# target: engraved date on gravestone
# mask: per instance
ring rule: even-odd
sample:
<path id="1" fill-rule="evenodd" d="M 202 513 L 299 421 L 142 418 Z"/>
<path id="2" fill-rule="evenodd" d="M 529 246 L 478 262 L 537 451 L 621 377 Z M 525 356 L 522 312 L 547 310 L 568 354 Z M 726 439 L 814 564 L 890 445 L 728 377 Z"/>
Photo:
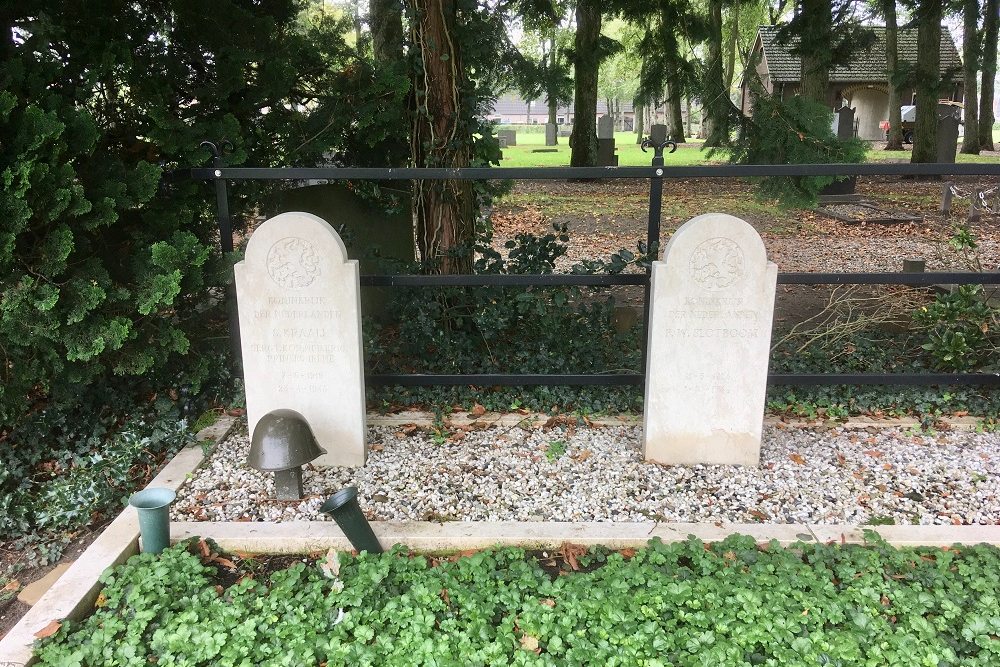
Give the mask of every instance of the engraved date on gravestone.
<path id="1" fill-rule="evenodd" d="M 286 237 L 275 242 L 269 250 L 266 261 L 268 273 L 274 282 L 281 287 L 295 289 L 307 287 L 313 283 L 320 274 L 319 256 L 311 242 L 297 237 Z"/>
<path id="2" fill-rule="evenodd" d="M 745 272 L 743 251 L 738 244 L 729 238 L 721 237 L 714 237 L 706 240 L 699 244 L 691 254 L 690 265 L 692 279 L 702 288 L 713 291 L 724 289 L 733 285 L 743 277 Z"/>

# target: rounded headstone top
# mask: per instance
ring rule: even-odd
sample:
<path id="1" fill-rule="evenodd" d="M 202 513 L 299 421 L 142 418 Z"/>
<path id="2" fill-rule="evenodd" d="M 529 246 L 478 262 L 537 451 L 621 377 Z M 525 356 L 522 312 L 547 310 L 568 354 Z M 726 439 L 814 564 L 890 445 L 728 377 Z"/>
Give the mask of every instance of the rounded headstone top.
<path id="1" fill-rule="evenodd" d="M 346 246 L 334 228 L 322 218 L 306 212 L 296 211 L 280 214 L 268 219 L 255 229 L 247 245 L 245 261 L 254 266 L 265 266 L 269 276 L 278 287 L 285 289 L 299 289 L 313 286 L 323 274 L 348 261 Z"/>
<path id="2" fill-rule="evenodd" d="M 252 434 L 248 465 L 253 468 L 263 471 L 281 471 L 301 466 L 326 453 L 319 445 L 311 428 L 303 416 L 295 410 L 279 409 L 266 414 L 257 423 Z"/>

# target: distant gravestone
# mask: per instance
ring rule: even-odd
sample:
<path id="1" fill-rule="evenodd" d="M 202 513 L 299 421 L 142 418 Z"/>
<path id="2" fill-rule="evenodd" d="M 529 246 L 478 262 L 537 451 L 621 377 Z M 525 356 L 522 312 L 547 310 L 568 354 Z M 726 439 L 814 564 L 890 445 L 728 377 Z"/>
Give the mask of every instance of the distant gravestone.
<path id="1" fill-rule="evenodd" d="M 609 114 L 605 114 L 598 117 L 597 128 L 597 135 L 598 139 L 613 139 L 614 135 L 614 128 L 613 119 Z"/>
<path id="2" fill-rule="evenodd" d="M 767 261 L 764 245 L 754 228 L 739 218 L 723 214 L 707 214 L 693 218 L 676 231 L 666 248 L 664 260 L 653 263 L 644 414 L 644 459 L 667 464 L 723 464 L 758 465 L 777 270 L 776 264 Z"/>
<path id="3" fill-rule="evenodd" d="M 553 146 L 557 145 L 558 125 L 553 123 L 546 123 L 545 128 L 545 146 Z"/>
<path id="4" fill-rule="evenodd" d="M 502 147 L 511 147 L 516 146 L 516 131 L 512 129 L 504 129 L 497 132 L 498 139 L 502 142 Z"/>
<path id="5" fill-rule="evenodd" d="M 251 236 L 244 259 L 235 266 L 248 419 L 251 435 L 259 419 L 275 409 L 294 409 L 308 421 L 319 443 L 328 452 L 314 461 L 317 465 L 362 466 L 366 460 L 365 396 L 361 340 L 359 268 L 357 260 L 348 260 L 344 244 L 332 227 L 319 217 L 303 212 L 288 212 L 266 220 Z"/>
<path id="6" fill-rule="evenodd" d="M 848 107 L 842 107 L 834 112 L 833 128 L 834 132 L 838 139 L 843 140 L 849 140 L 854 138 L 855 132 L 855 109 Z"/>
<path id="7" fill-rule="evenodd" d="M 958 140 L 959 120 L 958 116 L 951 113 L 939 115 L 937 131 L 937 161 L 940 163 L 955 163 L 958 144 Z"/>
<path id="8" fill-rule="evenodd" d="M 652 143 L 659 145 L 667 141 L 667 126 L 663 124 L 653 124 L 650 128 L 650 132 L 649 136 Z"/>
<path id="9" fill-rule="evenodd" d="M 606 139 L 601 137 L 598 141 L 597 166 L 618 166 L 618 156 L 616 155 L 615 138 Z"/>

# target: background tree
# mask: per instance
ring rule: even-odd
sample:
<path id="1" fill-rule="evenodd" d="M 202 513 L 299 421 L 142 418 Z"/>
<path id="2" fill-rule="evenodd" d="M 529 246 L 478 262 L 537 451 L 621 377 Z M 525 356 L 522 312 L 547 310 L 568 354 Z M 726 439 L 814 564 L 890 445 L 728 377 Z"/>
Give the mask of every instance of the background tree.
<path id="1" fill-rule="evenodd" d="M 705 112 L 703 133 L 706 139 L 706 146 L 721 146 L 729 143 L 730 117 L 737 111 L 730 100 L 723 58 L 723 0 L 708 0 L 707 9 L 707 49 L 706 60 L 703 66 L 703 78 L 701 86 L 701 95 L 702 105 Z M 731 47 L 735 58 L 735 32 Z"/>
<path id="2" fill-rule="evenodd" d="M 982 150 L 995 151 L 993 137 L 993 126 L 996 121 L 993 110 L 995 90 L 995 81 L 997 73 L 998 41 L 998 29 L 1000 29 L 1000 0 L 985 0 L 983 36 L 982 83 L 980 90 L 978 121 L 979 125 L 978 130 L 980 146 Z"/>
<path id="3" fill-rule="evenodd" d="M 981 37 L 978 27 L 981 8 L 978 0 L 963 0 L 962 6 L 963 18 L 963 62 L 964 84 L 964 136 L 960 152 L 968 154 L 979 154 L 980 150 L 978 131 L 978 87 L 977 74 L 979 70 Z"/>
<path id="4" fill-rule="evenodd" d="M 623 3 L 619 11 L 622 17 L 644 31 L 637 47 L 638 58 L 642 62 L 636 96 L 639 103 L 656 105 L 666 99 L 668 133 L 672 141 L 680 143 L 685 140 L 682 105 L 687 93 L 700 85 L 694 58 L 687 55 L 693 53 L 693 47 L 705 39 L 707 29 L 705 16 L 689 3 L 678 0 L 658 0 L 652 3 L 630 1 Z"/>
<path id="5" fill-rule="evenodd" d="M 916 118 L 911 163 L 937 162 L 937 132 L 938 116 L 937 107 L 941 84 L 940 61 L 940 49 L 942 14 L 943 9 L 942 0 L 920 0 L 916 10 L 916 17 L 918 21 L 918 55 L 915 67 L 916 109 Z"/>
<path id="6" fill-rule="evenodd" d="M 574 67 L 574 121 L 571 136 L 571 152 L 570 165 L 574 167 L 597 166 L 596 112 L 598 95 L 598 80 L 602 51 L 601 29 L 602 23 L 602 6 L 598 0 L 577 0 L 575 13 L 576 19 L 576 29 L 572 59 Z"/>
<path id="7" fill-rule="evenodd" d="M 903 150 L 903 137 L 901 113 L 901 91 L 903 84 L 901 73 L 898 62 L 898 26 L 896 0 L 880 0 L 879 4 L 885 23 L 886 56 L 887 64 L 888 116 L 889 129 L 887 135 L 886 150 L 895 151 Z"/>
<path id="8" fill-rule="evenodd" d="M 866 48 L 874 42 L 874 34 L 863 27 L 854 15 L 855 4 L 850 0 L 800 0 L 795 14 L 791 20 L 778 31 L 779 39 L 788 45 L 797 40 L 790 51 L 800 56 L 801 74 L 800 95 L 830 108 L 832 102 L 829 86 L 829 73 L 834 66 L 847 63 L 858 50 Z"/>
<path id="9" fill-rule="evenodd" d="M 530 13 L 520 18 L 526 32 L 518 46 L 523 59 L 516 71 L 516 88 L 525 100 L 545 99 L 548 111 L 547 123 L 557 124 L 559 106 L 571 102 L 573 95 L 573 83 L 571 66 L 566 55 L 572 35 L 569 31 L 560 27 L 561 17 L 566 8 L 555 6 L 558 16 L 544 15 L 536 16 Z M 554 143 L 558 145 L 558 133 Z"/>

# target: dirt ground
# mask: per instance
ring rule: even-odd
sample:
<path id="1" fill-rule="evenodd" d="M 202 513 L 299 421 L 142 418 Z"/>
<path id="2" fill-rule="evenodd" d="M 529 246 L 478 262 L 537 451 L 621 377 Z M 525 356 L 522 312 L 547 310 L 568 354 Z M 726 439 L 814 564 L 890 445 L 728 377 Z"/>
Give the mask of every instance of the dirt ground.
<path id="1" fill-rule="evenodd" d="M 109 522 L 90 527 L 77 534 L 64 548 L 63 555 L 57 562 L 42 566 L 30 564 L 25 553 L 13 544 L 0 542 L 0 572 L 13 572 L 13 580 L 16 584 L 16 590 L 12 590 L 10 598 L 0 600 L 0 640 L 11 629 L 31 607 L 17 600 L 17 593 L 27 585 L 42 578 L 59 564 L 73 562 L 97 538 Z"/>
<path id="2" fill-rule="evenodd" d="M 858 178 L 857 191 L 863 199 L 884 209 L 922 217 L 922 221 L 893 224 L 842 221 L 813 210 L 783 208 L 775 201 L 761 201 L 754 196 L 753 185 L 741 179 L 690 179 L 666 181 L 662 199 L 661 254 L 672 232 L 694 215 L 711 212 L 729 213 L 748 221 L 761 235 L 770 260 L 777 264 L 780 272 L 888 272 L 901 270 L 903 259 L 924 259 L 928 271 L 971 270 L 969 261 L 946 244 L 956 223 L 966 221 L 969 199 L 954 198 L 950 217 L 939 214 L 943 183 L 891 177 Z M 646 239 L 649 196 L 648 181 L 637 179 L 573 183 L 558 181 L 521 181 L 495 208 L 493 215 L 495 245 L 501 250 L 504 242 L 519 233 L 545 234 L 552 231 L 552 224 L 567 224 L 570 237 L 568 253 L 556 265 L 564 271 L 579 260 L 605 258 L 622 248 L 635 251 L 639 241 Z M 832 287 L 784 285 L 778 287 L 776 303 L 776 332 L 817 313 L 829 300 Z M 1000 266 L 1000 218 L 985 216 L 970 225 L 979 242 L 979 260 L 987 271 Z M 998 186 L 995 181 L 982 177 L 960 177 L 952 180 L 960 191 Z M 618 288 L 615 299 L 638 308 L 642 304 L 642 293 L 640 289 Z"/>

